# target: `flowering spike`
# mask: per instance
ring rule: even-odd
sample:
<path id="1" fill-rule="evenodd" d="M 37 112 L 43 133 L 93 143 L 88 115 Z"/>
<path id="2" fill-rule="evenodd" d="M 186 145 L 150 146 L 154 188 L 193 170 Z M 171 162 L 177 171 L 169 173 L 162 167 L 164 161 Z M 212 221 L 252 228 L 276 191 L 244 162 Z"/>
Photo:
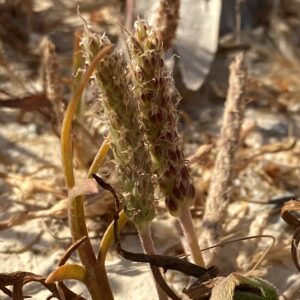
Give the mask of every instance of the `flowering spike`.
<path id="1" fill-rule="evenodd" d="M 129 87 L 130 83 L 128 78 L 128 74 L 124 58 L 121 53 L 114 52 L 110 56 L 99 62 L 95 74 L 96 82 L 100 90 L 103 108 L 110 134 L 111 145 L 113 150 L 115 161 L 124 199 L 126 216 L 138 225 L 149 222 L 154 216 L 153 191 L 153 187 L 151 179 L 150 157 L 145 148 L 138 121 L 136 114 L 136 104 L 133 100 L 132 90 Z M 88 64 L 102 47 L 110 43 L 107 37 L 95 34 L 86 29 L 82 39 L 82 47 Z"/>
<path id="2" fill-rule="evenodd" d="M 158 173 L 158 181 L 161 189 L 166 196 L 166 204 L 169 210 L 172 215 L 180 215 L 182 207 L 191 205 L 194 199 L 193 194 L 194 189 L 188 169 L 185 162 L 181 144 L 181 139 L 177 129 L 178 121 L 176 104 L 179 99 L 178 93 L 174 86 L 173 80 L 168 76 L 167 71 L 164 65 L 164 55 L 162 43 L 157 40 L 157 32 L 144 21 L 138 20 L 135 24 L 135 31 L 134 36 L 129 36 L 129 49 L 131 57 L 131 65 L 133 73 L 134 92 L 137 95 L 141 121 L 145 135 L 145 139 L 150 149 L 155 171 Z"/>

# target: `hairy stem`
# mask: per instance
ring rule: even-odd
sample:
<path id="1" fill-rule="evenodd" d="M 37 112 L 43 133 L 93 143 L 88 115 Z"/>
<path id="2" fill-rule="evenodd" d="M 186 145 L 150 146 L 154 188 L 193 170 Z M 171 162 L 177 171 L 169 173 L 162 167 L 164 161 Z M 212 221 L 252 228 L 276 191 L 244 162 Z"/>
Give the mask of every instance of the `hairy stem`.
<path id="1" fill-rule="evenodd" d="M 195 229 L 193 225 L 192 218 L 189 207 L 188 208 L 187 206 L 182 208 L 181 213 L 179 217 L 180 223 L 190 251 L 193 259 L 196 264 L 202 267 L 205 267 L 205 265 L 199 245 L 197 235 L 195 231 Z"/>

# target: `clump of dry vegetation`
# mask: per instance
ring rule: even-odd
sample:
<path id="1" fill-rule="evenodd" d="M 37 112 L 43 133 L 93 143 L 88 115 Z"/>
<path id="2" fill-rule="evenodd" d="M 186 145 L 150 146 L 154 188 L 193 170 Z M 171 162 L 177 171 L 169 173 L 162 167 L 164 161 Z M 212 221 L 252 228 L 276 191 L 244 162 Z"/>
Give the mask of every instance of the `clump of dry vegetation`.
<path id="1" fill-rule="evenodd" d="M 114 285 L 114 278 L 107 267 L 111 257 L 120 257 L 129 261 L 148 264 L 157 292 L 146 291 L 147 297 L 178 299 L 293 299 L 300 287 L 298 274 L 293 271 L 292 260 L 299 272 L 298 245 L 300 240 L 299 205 L 297 200 L 299 180 L 297 133 L 291 132 L 299 111 L 283 100 L 293 98 L 297 92 L 297 77 L 291 63 L 299 63 L 293 52 L 279 44 L 278 49 L 283 53 L 268 53 L 268 48 L 261 43 L 261 32 L 241 30 L 243 18 L 240 0 L 234 5 L 238 39 L 232 42 L 234 34 L 221 40 L 216 62 L 222 55 L 230 75 L 219 82 L 214 75 L 214 65 L 196 99 L 206 93 L 210 97 L 193 104 L 193 117 L 189 116 L 192 94 L 184 88 L 177 71 L 170 70 L 166 51 L 173 51 L 178 27 L 187 16 L 180 16 L 181 1 L 159 0 L 152 25 L 140 17 L 131 25 L 136 10 L 133 1 L 83 5 L 77 17 L 81 25 L 69 28 L 74 46 L 65 62 L 60 49 L 72 47 L 53 42 L 48 28 L 70 26 L 62 20 L 72 16 L 77 8 L 62 2 L 49 1 L 51 18 L 43 20 L 43 7 L 35 8 L 35 1 L 5 1 L 0 6 L 0 19 L 7 23 L 0 31 L 1 102 L 4 129 L 0 131 L 0 142 L 19 154 L 0 152 L 0 177 L 3 188 L 0 227 L 1 243 L 5 244 L 14 230 L 36 223 L 43 227 L 30 242 L 16 249 L 1 250 L 2 259 L 27 252 L 43 261 L 49 256 L 50 240 L 41 241 L 45 233 L 51 238 L 59 259 L 40 274 L 29 269 L 19 268 L 0 273 L 0 291 L 9 298 L 20 300 L 34 295 L 34 289 L 24 291 L 27 283 L 38 282 L 49 292 L 47 298 L 107 300 L 126 297 Z M 291 48 L 288 36 L 275 26 L 274 19 L 281 20 L 290 31 L 295 25 L 289 5 L 283 1 L 273 5 L 269 16 L 270 32 Z M 126 234 L 133 232 L 139 237 L 133 243 L 140 243 L 143 251 L 127 250 Z M 275 130 L 263 126 L 263 120 L 271 115 L 276 119 Z M 79 292 L 68 284 L 71 279 L 83 283 L 86 293 Z M 285 138 L 280 137 L 280 127 L 285 117 L 290 121 Z M 292 282 L 280 275 L 280 261 L 288 266 L 281 272 L 295 277 Z M 177 236 L 163 229 L 164 221 L 176 228 Z M 261 58 L 266 65 L 272 61 L 272 69 L 259 66 Z M 284 65 L 285 79 L 275 70 Z M 59 234 L 64 225 L 67 237 L 60 238 Z M 40 37 L 37 48 L 33 37 L 39 33 Z M 40 242 L 48 248 L 32 248 Z M 43 145 L 34 152 L 34 142 Z M 25 130 L 19 138 L 17 130 Z M 17 70 L 22 65 L 26 70 Z M 9 140 L 2 138 L 6 133 Z M 168 241 L 175 238 L 175 244 Z"/>

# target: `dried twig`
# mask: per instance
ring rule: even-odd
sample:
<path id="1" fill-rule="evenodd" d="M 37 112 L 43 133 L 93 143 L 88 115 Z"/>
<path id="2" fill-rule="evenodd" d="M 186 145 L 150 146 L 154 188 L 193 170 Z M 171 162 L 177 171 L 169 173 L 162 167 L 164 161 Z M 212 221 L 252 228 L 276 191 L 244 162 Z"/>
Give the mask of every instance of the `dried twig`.
<path id="1" fill-rule="evenodd" d="M 246 69 L 244 60 L 244 54 L 241 53 L 236 56 L 230 67 L 229 89 L 228 93 L 220 139 L 218 145 L 218 152 L 212 178 L 208 196 L 205 207 L 205 213 L 203 219 L 203 228 L 200 245 L 205 245 L 209 246 L 218 243 L 223 231 L 222 225 L 228 204 L 230 199 L 229 196 L 233 170 L 233 162 L 239 143 L 240 129 L 244 114 L 245 104 Z M 208 253 L 207 259 L 210 263 L 216 251 Z"/>
<path id="2" fill-rule="evenodd" d="M 84 298 L 74 293 L 65 286 L 63 286 L 60 292 L 54 283 L 45 283 L 45 277 L 28 272 L 16 272 L 12 273 L 0 273 L 0 290 L 9 296 L 16 300 L 22 300 L 28 297 L 24 297 L 22 289 L 24 285 L 30 282 L 39 282 L 52 293 L 52 296 L 56 298 L 61 300 L 65 299 L 76 300 L 74 299 L 80 300 L 84 300 Z M 5 286 L 13 286 L 13 290 L 11 291 Z"/>

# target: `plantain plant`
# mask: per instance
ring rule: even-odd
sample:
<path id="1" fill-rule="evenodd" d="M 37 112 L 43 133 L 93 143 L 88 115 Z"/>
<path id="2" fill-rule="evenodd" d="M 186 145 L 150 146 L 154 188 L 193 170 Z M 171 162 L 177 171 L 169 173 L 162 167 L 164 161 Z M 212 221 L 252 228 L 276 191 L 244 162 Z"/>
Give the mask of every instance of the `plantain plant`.
<path id="1" fill-rule="evenodd" d="M 61 266 L 49 275 L 46 282 L 50 283 L 67 279 L 74 279 L 79 280 L 86 284 L 93 300 L 111 300 L 113 297 L 105 269 L 104 263 L 97 263 L 97 259 L 93 251 L 91 243 L 88 234 L 85 221 L 83 202 L 85 197 L 79 195 L 75 197 L 69 197 L 68 212 L 69 223 L 73 240 L 75 242 L 85 237 L 87 238 L 78 249 L 78 253 L 83 266 L 77 265 L 67 265 Z M 69 191 L 74 187 L 75 183 L 73 164 L 72 141 L 72 122 L 82 94 L 84 89 L 88 82 L 98 62 L 114 50 L 112 45 L 108 45 L 96 54 L 93 60 L 81 80 L 67 108 L 62 126 L 61 137 L 61 146 L 62 162 L 66 185 Z M 99 165 L 108 149 L 104 146 L 100 150 L 94 161 L 88 174 L 90 177 Z M 112 234 L 106 234 L 105 238 L 102 242 L 102 245 L 110 244 L 112 240 Z M 107 254 L 102 251 L 101 262 L 104 261 L 103 257 Z M 105 249 L 106 252 L 108 248 L 106 245 Z"/>
<path id="2" fill-rule="evenodd" d="M 100 101 L 109 132 L 109 142 L 112 149 L 124 205 L 124 212 L 120 214 L 119 223 L 120 227 L 124 226 L 126 219 L 133 221 L 137 228 L 141 242 L 145 252 L 152 255 L 155 251 L 151 236 L 150 224 L 155 215 L 153 178 L 156 177 L 168 209 L 171 214 L 179 217 L 195 262 L 200 266 L 204 265 L 188 207 L 193 203 L 195 191 L 188 168 L 185 162 L 180 137 L 177 128 L 177 112 L 176 107 L 179 97 L 172 80 L 168 75 L 164 63 L 163 45 L 157 38 L 157 32 L 144 21 L 138 20 L 135 25 L 135 34 L 129 36 L 128 45 L 130 60 L 127 64 L 122 52 L 113 51 L 113 46 L 105 35 L 101 36 L 93 33 L 86 27 L 81 39 L 82 51 L 88 67 L 67 109 L 62 127 L 61 141 L 62 149 L 62 158 L 67 188 L 71 191 L 75 183 L 72 159 L 72 121 L 81 98 L 83 90 L 93 73 L 100 92 Z M 47 282 L 73 278 L 85 283 L 93 299 L 113 299 L 104 265 L 106 253 L 113 238 L 113 226 L 109 227 L 100 245 L 98 257 L 93 252 L 85 223 L 83 206 L 84 196 L 70 194 L 69 207 L 69 222 L 74 243 L 86 236 L 87 238 L 77 250 L 83 266 L 75 265 L 62 265 L 48 277 Z M 101 147 L 88 174 L 89 178 L 97 170 L 109 147 L 107 139 L 105 144 Z M 158 267 L 150 266 L 155 278 L 161 275 Z M 164 293 L 158 286 L 159 299 L 167 299 Z"/>

